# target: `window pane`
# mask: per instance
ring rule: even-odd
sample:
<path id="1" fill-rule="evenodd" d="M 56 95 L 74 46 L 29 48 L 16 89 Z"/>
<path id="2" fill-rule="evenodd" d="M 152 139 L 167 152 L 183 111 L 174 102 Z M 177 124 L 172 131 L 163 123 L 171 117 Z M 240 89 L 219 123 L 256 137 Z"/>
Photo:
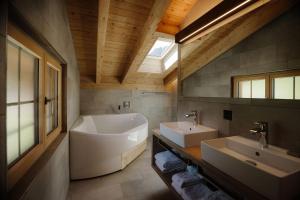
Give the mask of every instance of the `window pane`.
<path id="1" fill-rule="evenodd" d="M 251 98 L 251 81 L 240 81 L 239 84 L 239 98 Z"/>
<path id="2" fill-rule="evenodd" d="M 53 67 L 48 67 L 48 79 L 46 93 L 47 99 L 49 99 L 49 101 L 46 106 L 46 128 L 47 134 L 51 133 L 58 125 L 58 71 L 52 68 Z"/>
<path id="3" fill-rule="evenodd" d="M 160 58 L 165 55 L 166 52 L 170 49 L 173 44 L 173 41 L 171 40 L 158 38 L 152 47 L 148 54 L 148 56 L 156 57 Z"/>
<path id="4" fill-rule="evenodd" d="M 252 80 L 252 98 L 265 98 L 265 79 L 261 79 L 263 80 Z"/>
<path id="5" fill-rule="evenodd" d="M 16 47 L 8 43 L 7 48 L 7 103 L 16 102 L 18 101 L 18 71 L 19 53 L 19 49 Z"/>
<path id="6" fill-rule="evenodd" d="M 293 77 L 282 77 L 278 78 L 274 78 L 274 98 L 277 99 L 293 99 Z"/>
<path id="7" fill-rule="evenodd" d="M 295 79 L 295 99 L 300 99 L 300 76 L 296 76 Z"/>
<path id="8" fill-rule="evenodd" d="M 178 53 L 179 52 L 175 51 L 170 55 L 171 56 L 167 58 L 164 63 L 165 67 L 165 71 L 166 70 L 172 66 L 178 59 Z"/>
<path id="9" fill-rule="evenodd" d="M 21 63 L 20 68 L 21 66 L 20 88 L 20 100 L 23 101 L 30 101 L 34 100 L 35 78 L 35 57 L 28 53 L 22 50 L 21 53 Z"/>
<path id="10" fill-rule="evenodd" d="M 32 103 L 28 103 L 30 104 L 24 104 L 20 106 L 20 137 L 21 149 L 21 153 L 23 153 L 35 144 L 35 117 L 34 112 L 35 114 L 34 104 Z"/>
<path id="11" fill-rule="evenodd" d="M 9 164 L 17 158 L 18 158 L 19 154 L 19 148 L 18 129 L 18 106 L 8 106 L 7 109 L 7 119 L 6 123 L 7 135 L 7 160 L 8 164 Z"/>

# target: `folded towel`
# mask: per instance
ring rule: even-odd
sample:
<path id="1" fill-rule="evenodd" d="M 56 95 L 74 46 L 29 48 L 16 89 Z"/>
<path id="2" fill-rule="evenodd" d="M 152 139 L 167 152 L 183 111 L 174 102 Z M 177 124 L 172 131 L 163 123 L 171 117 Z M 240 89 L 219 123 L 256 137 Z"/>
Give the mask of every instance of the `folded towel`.
<path id="1" fill-rule="evenodd" d="M 207 200 L 233 200 L 232 198 L 222 191 L 218 190 L 219 191 L 216 191 L 211 194 L 207 197 Z"/>
<path id="2" fill-rule="evenodd" d="M 169 165 L 165 166 L 164 163 L 163 163 L 158 160 L 156 160 L 155 163 L 156 165 L 160 170 L 161 171 L 165 173 L 173 172 L 176 171 L 180 171 L 185 170 L 186 166 L 186 164 L 182 161 L 175 163 L 174 163 L 171 165 Z"/>
<path id="3" fill-rule="evenodd" d="M 207 200 L 207 198 L 212 192 L 208 187 L 203 184 L 200 183 L 189 187 L 187 187 L 183 188 L 182 193 L 182 198 L 185 200 Z"/>
<path id="4" fill-rule="evenodd" d="M 182 188 L 179 184 L 178 186 L 178 183 L 172 182 L 172 187 L 175 189 L 178 194 L 182 195 Z"/>
<path id="5" fill-rule="evenodd" d="M 172 182 L 176 183 L 177 184 L 181 187 L 185 187 L 189 186 L 194 185 L 201 182 L 201 180 L 203 177 L 199 174 L 194 174 L 196 175 L 189 173 L 191 172 L 185 171 L 184 172 L 180 172 L 173 175 L 172 178 Z"/>
<path id="6" fill-rule="evenodd" d="M 174 163 L 176 163 L 181 160 L 172 153 L 169 151 L 166 151 L 158 153 L 154 156 L 156 160 L 157 160 L 165 165 L 171 165 Z M 164 166 L 166 167 L 168 166 Z"/>

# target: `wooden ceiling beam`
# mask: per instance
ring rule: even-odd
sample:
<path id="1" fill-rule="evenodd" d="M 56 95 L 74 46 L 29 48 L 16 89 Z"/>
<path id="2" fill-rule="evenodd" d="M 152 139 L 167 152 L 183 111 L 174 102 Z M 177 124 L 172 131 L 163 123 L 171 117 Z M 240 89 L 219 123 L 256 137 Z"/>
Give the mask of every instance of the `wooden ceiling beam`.
<path id="1" fill-rule="evenodd" d="M 104 49 L 105 45 L 107 28 L 109 12 L 110 2 L 110 0 L 99 0 L 98 5 L 98 23 L 97 42 L 97 51 L 96 70 L 96 83 L 100 83 L 101 81 L 101 70 L 103 66 L 104 56 Z"/>
<path id="2" fill-rule="evenodd" d="M 201 49 L 201 45 L 210 38 L 212 37 L 212 33 L 210 33 L 197 40 L 196 40 L 192 43 L 185 44 L 181 44 L 178 48 L 182 48 L 181 49 L 180 59 L 181 63 L 184 63 L 191 59 L 194 55 L 198 56 L 198 54 L 197 49 Z M 170 67 L 171 70 L 167 71 L 164 75 L 164 84 L 166 85 L 175 80 L 176 78 L 177 80 L 177 62 Z"/>
<path id="3" fill-rule="evenodd" d="M 218 22 L 214 23 L 211 25 L 208 25 L 209 23 L 214 22 L 212 21 L 218 18 L 214 18 L 217 17 L 225 11 L 228 11 L 225 13 L 230 13 L 231 9 L 235 9 L 231 7 L 233 6 L 236 8 L 241 5 L 243 5 L 243 4 L 238 3 L 240 2 L 238 1 L 233 5 L 231 5 L 230 1 L 224 1 L 220 4 L 219 4 L 215 7 L 216 8 L 211 10 L 188 26 L 183 30 L 177 34 L 175 38 L 176 42 L 183 43 L 189 43 L 213 31 L 218 29 L 223 26 L 245 15 L 269 2 L 270 0 L 257 0 L 250 2 L 245 1 L 243 2 L 247 4 L 244 4 L 245 8 L 242 6 L 238 9 L 237 10 L 241 9 L 241 10 L 237 12 L 230 16 Z M 208 27 L 204 29 L 194 36 L 192 36 L 193 34 L 206 25 L 207 25 L 209 26 Z"/>
<path id="4" fill-rule="evenodd" d="M 163 79 L 164 85 L 167 85 L 171 83 L 177 79 L 177 68 L 176 68 L 172 71 Z"/>
<path id="5" fill-rule="evenodd" d="M 139 66 L 141 64 L 149 49 L 147 44 L 152 41 L 153 35 L 154 35 L 157 28 L 157 26 L 161 20 L 170 2 L 170 0 L 155 0 L 148 17 L 145 23 L 142 31 L 140 35 L 139 39 L 136 44 L 136 46 L 132 53 L 130 57 L 130 63 L 125 69 L 121 77 L 121 83 L 127 82 L 126 81 L 126 80 L 131 72 L 135 72 Z"/>
<path id="6" fill-rule="evenodd" d="M 186 78 L 210 62 L 214 59 L 222 54 L 258 30 L 289 9 L 299 1 L 297 0 L 288 0 L 290 1 L 282 0 L 275 0 L 277 1 L 272 1 L 267 4 L 243 17 L 235 27 L 234 27 L 222 37 L 216 39 L 216 38 L 220 31 L 225 31 L 221 28 L 213 32 L 211 39 L 215 41 L 208 41 L 200 46 L 197 50 L 197 56 L 193 56 L 193 58 L 184 64 L 182 62 L 181 76 L 181 80 Z"/>
<path id="7" fill-rule="evenodd" d="M 189 25 L 200 17 L 207 13 L 210 10 L 222 2 L 224 0 L 200 0 L 202 1 L 197 1 L 196 3 L 187 15 L 181 24 L 180 27 L 181 30 Z"/>

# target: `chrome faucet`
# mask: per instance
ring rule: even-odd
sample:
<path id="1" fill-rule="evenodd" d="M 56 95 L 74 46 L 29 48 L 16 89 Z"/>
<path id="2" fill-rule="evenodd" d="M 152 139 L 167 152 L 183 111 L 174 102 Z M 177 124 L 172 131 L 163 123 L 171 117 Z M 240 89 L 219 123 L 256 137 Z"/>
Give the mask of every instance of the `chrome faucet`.
<path id="1" fill-rule="evenodd" d="M 197 111 L 196 110 L 192 110 L 194 111 L 191 111 L 191 113 L 185 114 L 184 117 L 187 118 L 194 117 L 194 122 L 193 123 L 194 127 L 198 125 L 199 123 L 199 115 Z"/>
<path id="2" fill-rule="evenodd" d="M 254 122 L 255 127 L 252 129 L 250 129 L 250 133 L 253 134 L 255 134 L 259 136 L 259 145 L 261 149 L 267 148 L 268 146 L 268 123 L 266 122 L 260 121 L 256 121 L 258 122 Z"/>

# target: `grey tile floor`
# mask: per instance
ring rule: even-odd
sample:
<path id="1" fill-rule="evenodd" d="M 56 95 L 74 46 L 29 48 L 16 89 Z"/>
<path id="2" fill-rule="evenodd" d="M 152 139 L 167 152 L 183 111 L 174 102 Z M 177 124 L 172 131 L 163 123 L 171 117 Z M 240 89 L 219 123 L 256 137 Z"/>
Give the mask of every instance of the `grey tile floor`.
<path id="1" fill-rule="evenodd" d="M 174 200 L 175 198 L 171 192 L 169 191 L 167 187 L 152 168 L 151 165 L 151 147 L 149 143 L 145 152 L 124 169 L 121 171 L 108 175 L 91 179 L 79 181 L 71 181 L 69 191 L 68 200 L 120 200 L 122 199 L 127 200 Z"/>

